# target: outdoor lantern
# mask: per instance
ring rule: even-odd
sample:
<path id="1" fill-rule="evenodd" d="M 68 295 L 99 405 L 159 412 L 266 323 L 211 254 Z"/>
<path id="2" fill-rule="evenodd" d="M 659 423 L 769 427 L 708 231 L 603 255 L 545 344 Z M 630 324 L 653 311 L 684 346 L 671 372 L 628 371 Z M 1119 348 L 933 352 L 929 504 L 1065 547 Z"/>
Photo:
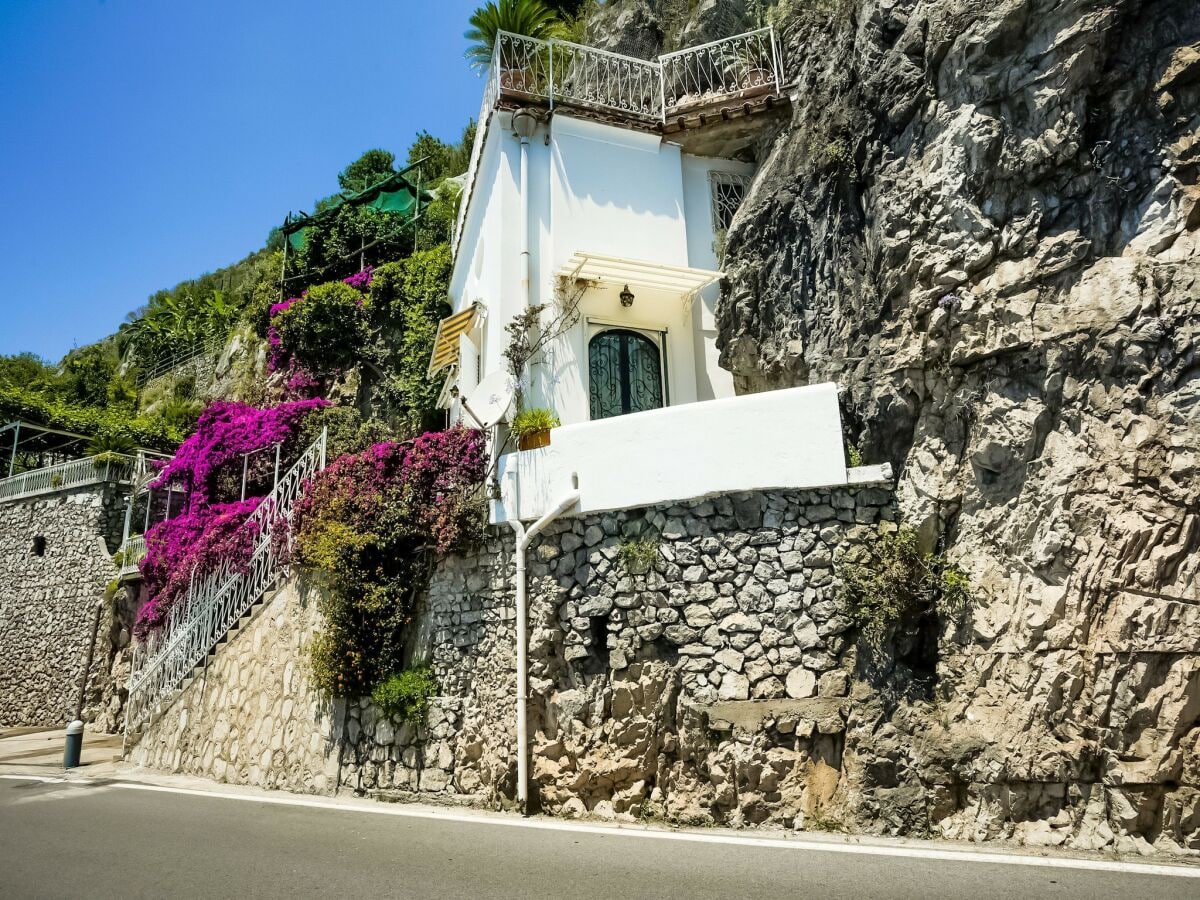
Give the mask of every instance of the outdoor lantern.
<path id="1" fill-rule="evenodd" d="M 628 308 L 632 306 L 635 296 L 630 290 L 627 283 L 619 296 L 623 307 Z"/>

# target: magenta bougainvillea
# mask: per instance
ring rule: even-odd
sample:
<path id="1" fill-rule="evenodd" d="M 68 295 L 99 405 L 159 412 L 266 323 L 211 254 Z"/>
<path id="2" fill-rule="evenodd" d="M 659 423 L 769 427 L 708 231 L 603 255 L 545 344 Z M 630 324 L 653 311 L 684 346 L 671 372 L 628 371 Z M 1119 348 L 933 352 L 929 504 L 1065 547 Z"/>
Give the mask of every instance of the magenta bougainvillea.
<path id="1" fill-rule="evenodd" d="M 180 447 L 175 456 L 162 467 L 151 489 L 161 489 L 170 486 L 182 490 L 187 498 L 182 514 L 151 527 L 146 534 L 147 555 L 139 565 L 150 600 L 139 613 L 136 628 L 140 635 L 161 624 L 172 605 L 185 594 L 192 579 L 208 575 L 224 562 L 237 572 L 248 566 L 258 534 L 248 519 L 264 499 L 261 495 L 233 501 L 240 483 L 241 457 L 291 440 L 305 416 L 329 404 L 319 399 L 283 404 L 263 409 L 231 401 L 215 401 L 200 415 L 195 432 Z M 259 457 L 273 469 L 274 454 Z"/>
<path id="2" fill-rule="evenodd" d="M 316 477 L 297 504 L 292 519 L 296 563 L 326 587 L 321 604 L 326 626 L 313 648 L 313 672 L 317 687 L 335 696 L 355 696 L 370 691 L 379 681 L 402 668 L 404 636 L 415 598 L 428 580 L 431 554 L 444 553 L 466 542 L 482 524 L 482 505 L 478 490 L 486 470 L 485 440 L 481 432 L 458 428 L 424 435 L 406 443 L 378 443 L 360 453 L 341 457 Z"/>
<path id="3" fill-rule="evenodd" d="M 150 600 L 139 611 L 135 628 L 139 636 L 161 625 L 174 602 L 186 594 L 194 574 L 198 578 L 217 570 L 223 562 L 229 563 L 231 571 L 245 571 L 253 554 L 258 531 L 248 519 L 263 501 L 261 496 L 231 503 L 213 505 L 155 524 L 146 533 L 147 554 L 139 565 Z"/>
<path id="4" fill-rule="evenodd" d="M 233 401 L 214 401 L 200 414 L 195 431 L 179 448 L 175 455 L 161 470 L 152 488 L 165 487 L 169 484 L 180 487 L 187 492 L 189 513 L 216 502 L 216 478 L 223 466 L 245 454 L 255 452 L 286 440 L 292 435 L 302 419 L 314 410 L 330 405 L 328 401 L 317 398 L 260 408 Z"/>

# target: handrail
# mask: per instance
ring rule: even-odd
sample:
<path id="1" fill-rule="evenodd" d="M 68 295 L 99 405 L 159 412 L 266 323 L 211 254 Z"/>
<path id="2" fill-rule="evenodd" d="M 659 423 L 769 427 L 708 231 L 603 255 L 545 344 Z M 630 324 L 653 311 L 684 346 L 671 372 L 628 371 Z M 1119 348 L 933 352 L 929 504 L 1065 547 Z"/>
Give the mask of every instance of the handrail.
<path id="1" fill-rule="evenodd" d="M 545 101 L 552 111 L 559 104 L 629 117 L 642 127 L 717 103 L 743 100 L 783 90 L 784 70 L 773 26 L 766 27 L 658 56 L 657 60 L 648 60 L 561 40 L 544 40 L 498 31 L 486 79 L 483 100 L 456 221 L 452 250 L 458 253 L 491 119 L 502 98 Z"/>
<path id="2" fill-rule="evenodd" d="M 290 519 L 294 507 L 311 478 L 325 468 L 328 434 L 326 428 L 246 520 L 257 527 L 255 547 L 248 565 L 243 571 L 227 560 L 215 571 L 199 579 L 194 578 L 185 596 L 173 604 L 162 627 L 134 644 L 130 675 L 125 728 L 127 735 L 151 716 L 158 702 L 185 679 L 238 620 L 273 586 L 285 567 L 276 556 L 277 539 L 274 530 L 277 522 Z"/>
<path id="3" fill-rule="evenodd" d="M 21 473 L 0 480 L 0 502 L 14 501 L 43 494 L 70 490 L 86 486 L 110 482 L 131 483 L 144 457 L 113 454 L 91 456 Z"/>

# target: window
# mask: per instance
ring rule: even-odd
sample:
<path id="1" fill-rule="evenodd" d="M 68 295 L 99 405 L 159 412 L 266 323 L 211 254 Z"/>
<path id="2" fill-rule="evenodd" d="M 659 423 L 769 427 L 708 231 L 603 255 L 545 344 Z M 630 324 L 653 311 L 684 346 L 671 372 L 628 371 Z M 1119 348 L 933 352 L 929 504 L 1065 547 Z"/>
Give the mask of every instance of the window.
<path id="1" fill-rule="evenodd" d="M 45 555 L 46 545 L 46 537 L 38 535 L 33 538 L 32 551 L 32 556 L 41 557 Z"/>
<path id="2" fill-rule="evenodd" d="M 593 420 L 660 408 L 664 405 L 663 364 L 658 344 L 645 334 L 625 329 L 614 329 L 598 332 L 589 342 L 590 415 Z"/>
<path id="3" fill-rule="evenodd" d="M 751 180 L 750 176 L 720 171 L 710 171 L 709 175 L 712 201 L 712 215 L 714 231 L 718 233 L 727 231 L 736 212 L 744 200 L 749 188 Z"/>

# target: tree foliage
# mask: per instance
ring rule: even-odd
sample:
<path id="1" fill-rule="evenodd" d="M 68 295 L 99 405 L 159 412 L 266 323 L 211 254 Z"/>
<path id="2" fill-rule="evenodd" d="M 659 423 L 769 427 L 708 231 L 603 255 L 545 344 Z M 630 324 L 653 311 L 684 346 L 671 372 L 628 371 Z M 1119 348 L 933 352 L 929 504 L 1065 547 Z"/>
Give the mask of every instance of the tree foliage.
<path id="1" fill-rule="evenodd" d="M 339 173 L 338 182 L 343 191 L 350 193 L 357 193 L 363 191 L 395 173 L 395 154 L 382 149 L 372 149 L 365 152 L 356 160 Z"/>
<path id="2" fill-rule="evenodd" d="M 497 36 L 500 31 L 546 40 L 562 36 L 565 30 L 563 20 L 556 11 L 541 0 L 490 0 L 476 10 L 469 19 L 470 28 L 463 35 L 471 44 L 465 55 L 471 66 L 482 71 L 490 65 Z"/>

